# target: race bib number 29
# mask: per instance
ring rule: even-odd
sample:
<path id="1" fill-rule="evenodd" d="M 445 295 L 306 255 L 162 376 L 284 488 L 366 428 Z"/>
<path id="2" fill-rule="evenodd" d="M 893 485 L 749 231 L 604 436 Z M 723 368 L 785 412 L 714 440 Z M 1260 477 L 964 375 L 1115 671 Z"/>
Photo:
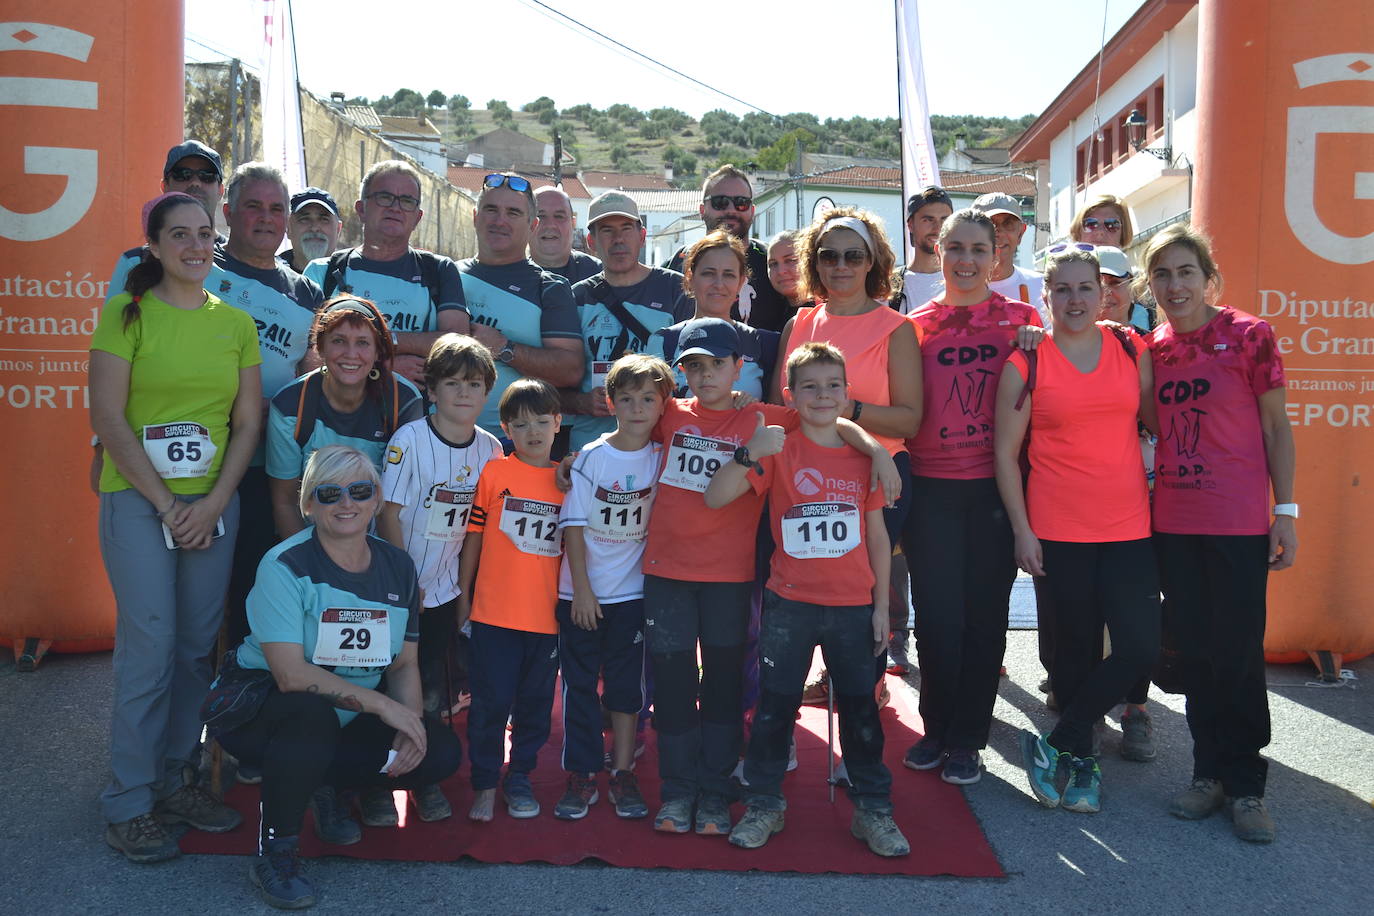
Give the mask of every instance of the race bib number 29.
<path id="1" fill-rule="evenodd" d="M 208 473 L 217 449 L 211 439 L 208 427 L 192 421 L 143 426 L 143 443 L 145 452 L 157 473 L 164 479 L 202 477 Z"/>
<path id="2" fill-rule="evenodd" d="M 391 638 L 388 613 L 385 609 L 364 609 L 330 608 L 322 611 L 312 662 L 318 665 L 367 668 L 388 666 L 391 662 Z"/>
<path id="3" fill-rule="evenodd" d="M 550 557 L 561 556 L 561 540 L 558 522 L 560 506 L 553 503 L 508 496 L 504 498 L 499 529 L 524 553 Z"/>
<path id="4" fill-rule="evenodd" d="M 800 559 L 819 558 L 835 558 L 843 556 L 860 544 L 860 515 L 857 507 L 847 503 L 804 503 L 792 507 L 784 513 L 780 525 L 784 551 L 789 556 Z"/>

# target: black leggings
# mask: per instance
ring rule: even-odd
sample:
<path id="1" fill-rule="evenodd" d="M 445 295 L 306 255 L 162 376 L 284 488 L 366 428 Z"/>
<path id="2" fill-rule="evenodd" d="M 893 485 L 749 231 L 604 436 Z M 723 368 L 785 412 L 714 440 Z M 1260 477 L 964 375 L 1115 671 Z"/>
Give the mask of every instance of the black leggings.
<path id="1" fill-rule="evenodd" d="M 1062 717 L 1048 739 L 1053 746 L 1081 758 L 1092 755 L 1092 728 L 1153 665 L 1159 654 L 1161 613 L 1157 570 L 1151 540 L 1147 539 L 1099 543 L 1075 543 L 1041 540 L 1045 573 L 1044 588 L 1053 603 L 1054 651 L 1050 675 Z M 1101 658 L 1101 633 L 1105 622 L 1111 636 L 1111 655 Z"/>
<path id="2" fill-rule="evenodd" d="M 457 770 L 462 760 L 461 745 L 456 735 L 442 723 L 426 720 L 427 752 L 420 764 L 409 773 L 393 778 L 379 772 L 397 733 L 374 714 L 360 713 L 343 727 L 332 704 L 316 694 L 272 691 L 254 719 L 218 738 L 222 746 L 238 759 L 263 768 L 261 837 L 267 839 L 298 835 L 311 794 L 322 784 L 341 789 L 381 786 L 408 790 L 440 782 Z"/>

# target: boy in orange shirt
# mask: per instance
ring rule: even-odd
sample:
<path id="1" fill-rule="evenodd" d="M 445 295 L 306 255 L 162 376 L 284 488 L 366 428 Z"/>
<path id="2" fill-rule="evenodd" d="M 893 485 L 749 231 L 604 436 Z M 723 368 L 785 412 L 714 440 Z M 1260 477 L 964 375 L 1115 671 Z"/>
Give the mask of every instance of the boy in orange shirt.
<path id="1" fill-rule="evenodd" d="M 468 738 L 474 799 L 468 816 L 474 821 L 492 820 L 507 721 L 512 722 L 511 760 L 501 786 L 509 815 L 529 819 L 541 813 L 529 780 L 539 750 L 549 738 L 554 686 L 558 668 L 558 628 L 555 618 L 561 550 L 558 520 L 564 496 L 557 486 L 550 450 L 561 423 L 558 392 L 543 380 L 521 379 L 509 385 L 498 404 L 501 427 L 514 446 L 514 454 L 485 464 L 478 482 L 460 560 L 458 624 L 472 620 Z"/>
<path id="2" fill-rule="evenodd" d="M 891 774 L 882 761 L 884 738 L 873 688 L 873 659 L 886 649 L 890 547 L 882 516 L 883 496 L 869 488 L 871 460 L 842 441 L 835 425 L 849 398 L 843 355 L 830 344 L 812 340 L 795 349 L 787 359 L 785 396 L 798 412 L 800 435 L 757 419 L 755 431 L 739 456 L 718 470 L 704 494 L 707 506 L 718 509 L 745 495 L 768 496 L 770 525 L 775 541 L 760 633 L 761 690 L 744 765 L 747 812 L 729 834 L 732 845 L 758 849 L 784 826 L 782 786 L 795 719 L 815 645 L 822 647 L 839 708 L 841 745 L 855 809 L 850 831 L 881 856 L 907 855 L 911 848 L 891 817 Z"/>

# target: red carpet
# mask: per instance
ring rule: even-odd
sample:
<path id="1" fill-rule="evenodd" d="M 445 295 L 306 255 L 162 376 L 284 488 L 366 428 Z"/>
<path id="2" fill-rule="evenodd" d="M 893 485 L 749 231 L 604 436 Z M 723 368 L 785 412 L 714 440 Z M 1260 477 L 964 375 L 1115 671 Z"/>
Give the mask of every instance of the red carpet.
<path id="1" fill-rule="evenodd" d="M 600 777 L 602 798 L 582 821 L 567 822 L 552 817 L 552 809 L 564 789 L 566 776 L 558 765 L 562 729 L 557 707 L 550 742 L 543 750 L 532 782 L 544 812 L 536 819 L 516 820 L 508 817 L 498 797 L 496 821 L 477 825 L 465 817 L 471 798 L 466 765 L 443 786 L 455 816 L 442 822 L 422 824 L 410 808 L 401 806 L 402 826 L 396 829 L 364 828 L 364 841 L 350 847 L 325 846 L 315 837 L 308 813 L 301 846 L 306 856 L 339 855 L 378 860 L 451 861 L 467 856 L 488 863 L 544 862 L 565 865 L 591 858 L 621 867 L 659 867 L 743 871 L 751 869 L 811 873 L 938 875 L 1003 877 L 1000 865 L 958 788 L 941 782 L 937 771 L 915 772 L 901 766 L 902 755 L 921 733 L 920 721 L 907 689 L 889 677 L 893 703 L 881 712 L 886 736 L 885 759 L 894 776 L 895 819 L 913 847 L 910 855 L 897 859 L 881 859 L 848 833 L 852 807 L 842 789 L 837 789 L 834 805 L 828 802 L 825 707 L 804 707 L 796 730 L 799 766 L 783 784 L 788 803 L 785 829 L 760 850 L 740 850 L 721 838 L 653 832 L 650 820 L 618 819 L 605 798 L 605 773 Z M 235 785 L 226 800 L 244 814 L 244 825 L 225 835 L 189 831 L 180 842 L 187 853 L 250 854 L 256 850 L 257 787 Z M 636 768 L 652 813 L 658 805 L 657 761 L 651 734 L 649 747 Z M 463 735 L 466 723 L 461 715 L 456 726 Z M 731 811 L 738 818 L 744 809 L 736 804 Z"/>

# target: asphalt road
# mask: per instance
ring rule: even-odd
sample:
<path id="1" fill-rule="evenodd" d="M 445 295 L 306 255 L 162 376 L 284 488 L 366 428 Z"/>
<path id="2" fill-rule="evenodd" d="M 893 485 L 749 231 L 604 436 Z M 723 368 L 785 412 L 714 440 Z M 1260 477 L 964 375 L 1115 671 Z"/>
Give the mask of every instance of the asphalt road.
<path id="1" fill-rule="evenodd" d="M 1152 693 L 1160 755 L 1146 765 L 1120 760 L 1115 718 L 1103 741 L 1104 810 L 1096 816 L 1044 810 L 1034 803 L 1021 769 L 1014 736 L 1021 727 L 1048 728 L 1032 631 L 1012 631 L 983 781 L 964 790 L 1008 876 L 1004 879 L 907 878 L 614 868 L 589 862 L 576 867 L 364 862 L 340 857 L 313 861 L 309 869 L 321 891 L 317 913 L 529 912 L 598 913 L 889 913 L 931 911 L 1210 913 L 1368 913 L 1374 840 L 1374 657 L 1350 665 L 1359 678 L 1337 689 L 1304 686 L 1314 673 L 1309 666 L 1271 666 L 1268 673 L 1273 724 L 1268 802 L 1279 828 L 1273 846 L 1252 846 L 1235 840 L 1223 815 L 1195 824 L 1167 816 L 1166 801 L 1190 776 L 1190 749 L 1180 698 Z M 4 807 L 0 822 L 1 912 L 180 914 L 268 912 L 246 881 L 246 858 L 193 855 L 155 866 L 133 866 L 105 845 L 96 800 L 107 773 L 107 712 L 111 699 L 110 655 L 50 656 L 35 674 L 16 674 L 9 652 L 0 651 L 0 783 Z"/>

